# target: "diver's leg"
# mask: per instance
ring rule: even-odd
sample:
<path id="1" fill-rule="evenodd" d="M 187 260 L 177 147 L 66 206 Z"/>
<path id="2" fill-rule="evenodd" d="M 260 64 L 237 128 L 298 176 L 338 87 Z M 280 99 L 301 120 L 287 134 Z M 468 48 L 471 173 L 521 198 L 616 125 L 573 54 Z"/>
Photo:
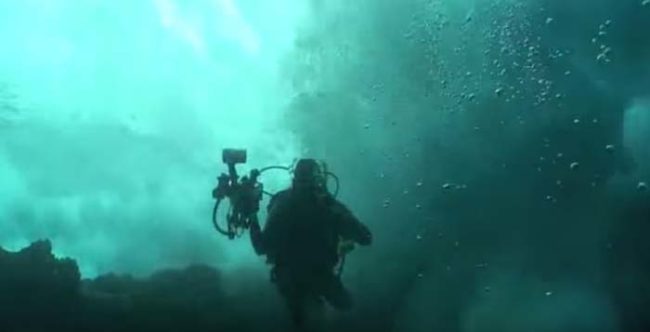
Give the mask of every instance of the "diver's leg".
<path id="1" fill-rule="evenodd" d="M 305 324 L 305 310 L 304 306 L 302 302 L 299 298 L 293 297 L 295 298 L 287 298 L 287 303 L 291 316 L 292 322 L 295 327 L 303 327 Z"/>
<path id="2" fill-rule="evenodd" d="M 347 310 L 351 309 L 352 305 L 352 299 L 349 293 L 345 288 L 342 283 L 339 277 L 334 275 L 329 275 L 323 279 L 323 295 L 324 297 L 330 305 L 339 310 Z"/>
<path id="3" fill-rule="evenodd" d="M 304 297 L 301 290 L 301 286 L 293 275 L 284 271 L 279 271 L 275 276 L 275 282 L 278 289 L 285 302 L 291 316 L 292 323 L 296 327 L 300 327 L 304 326 L 305 320 L 305 310 Z"/>

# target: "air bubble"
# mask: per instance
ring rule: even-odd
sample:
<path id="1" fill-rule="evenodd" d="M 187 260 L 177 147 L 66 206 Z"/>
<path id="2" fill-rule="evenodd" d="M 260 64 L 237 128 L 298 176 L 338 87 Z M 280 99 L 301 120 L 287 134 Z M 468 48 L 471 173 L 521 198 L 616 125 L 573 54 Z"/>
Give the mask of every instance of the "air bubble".
<path id="1" fill-rule="evenodd" d="M 387 208 L 389 207 L 391 203 L 390 199 L 387 198 L 386 200 L 385 198 L 382 204 L 383 208 Z"/>

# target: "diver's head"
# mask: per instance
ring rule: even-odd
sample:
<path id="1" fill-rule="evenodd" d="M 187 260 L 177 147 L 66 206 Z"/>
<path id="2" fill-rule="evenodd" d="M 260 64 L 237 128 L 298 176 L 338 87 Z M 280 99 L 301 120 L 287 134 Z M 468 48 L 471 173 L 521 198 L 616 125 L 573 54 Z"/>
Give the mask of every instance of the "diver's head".
<path id="1" fill-rule="evenodd" d="M 327 192 L 326 183 L 326 173 L 320 163 L 314 159 L 300 159 L 297 163 L 294 169 L 293 184 L 293 188 L 299 190 L 305 190 L 317 192 Z"/>

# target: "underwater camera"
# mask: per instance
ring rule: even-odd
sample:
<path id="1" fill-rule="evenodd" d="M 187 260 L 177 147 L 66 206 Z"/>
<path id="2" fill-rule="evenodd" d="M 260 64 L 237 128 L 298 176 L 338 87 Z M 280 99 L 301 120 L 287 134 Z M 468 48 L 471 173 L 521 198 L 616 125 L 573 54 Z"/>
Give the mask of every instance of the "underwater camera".
<path id="1" fill-rule="evenodd" d="M 246 163 L 247 159 L 247 151 L 244 149 L 223 149 L 222 154 L 222 159 L 223 163 L 228 164 L 241 164 Z"/>
<path id="2" fill-rule="evenodd" d="M 251 170 L 249 174 L 241 177 L 237 174 L 236 165 L 246 163 L 247 159 L 247 151 L 244 149 L 224 149 L 222 152 L 222 160 L 228 167 L 228 173 L 223 173 L 217 178 L 218 182 L 217 187 L 213 189 L 212 196 L 216 200 L 213 211 L 213 223 L 217 231 L 231 239 L 242 234 L 245 230 L 249 228 L 250 224 L 257 221 L 257 214 L 263 193 L 263 186 L 258 180 L 261 171 L 255 169 Z M 218 221 L 217 214 L 219 207 L 224 199 L 229 200 L 230 206 L 226 216 L 225 225 Z"/>

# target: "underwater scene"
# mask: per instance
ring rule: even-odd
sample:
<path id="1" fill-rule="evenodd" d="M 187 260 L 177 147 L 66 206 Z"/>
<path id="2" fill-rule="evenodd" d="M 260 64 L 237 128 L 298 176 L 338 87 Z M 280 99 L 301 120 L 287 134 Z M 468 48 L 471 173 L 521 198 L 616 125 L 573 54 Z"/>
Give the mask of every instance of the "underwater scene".
<path id="1" fill-rule="evenodd" d="M 315 331 L 363 332 L 650 332 L 650 0 L 0 0 L 0 327 L 0 332 L 86 331 L 91 332 Z"/>

